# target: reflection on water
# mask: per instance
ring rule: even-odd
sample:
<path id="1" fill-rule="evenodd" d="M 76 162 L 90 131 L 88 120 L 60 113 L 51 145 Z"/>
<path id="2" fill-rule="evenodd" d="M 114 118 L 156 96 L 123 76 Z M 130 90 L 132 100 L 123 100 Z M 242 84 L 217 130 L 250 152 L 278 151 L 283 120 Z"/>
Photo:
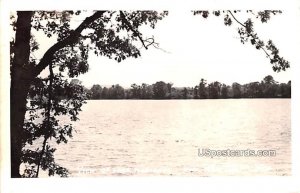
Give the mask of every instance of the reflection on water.
<path id="1" fill-rule="evenodd" d="M 87 101 L 80 115 L 80 121 L 75 123 L 76 132 L 68 144 L 62 144 L 58 146 L 55 155 L 57 162 L 70 170 L 72 176 L 124 176 L 133 175 L 144 176 L 171 175 L 180 176 L 253 175 L 291 175 L 291 150 L 290 99 L 246 99 L 232 100 L 225 100 L 114 100 Z M 276 157 L 198 157 L 198 148 L 208 148 L 216 150 L 224 150 L 228 149 L 237 150 L 251 149 L 256 150 L 276 150 Z"/>

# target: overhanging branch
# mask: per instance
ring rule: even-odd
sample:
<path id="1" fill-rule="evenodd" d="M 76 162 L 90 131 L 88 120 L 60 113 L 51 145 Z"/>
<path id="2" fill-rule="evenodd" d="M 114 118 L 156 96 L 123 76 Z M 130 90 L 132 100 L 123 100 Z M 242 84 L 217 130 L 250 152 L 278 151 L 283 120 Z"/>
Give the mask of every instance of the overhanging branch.
<path id="1" fill-rule="evenodd" d="M 245 28 L 246 28 L 246 25 L 240 22 L 233 14 L 229 9 L 228 11 L 229 13 L 236 22 Z M 268 52 L 262 47 L 260 47 L 265 53 L 266 54 L 269 59 L 270 57 L 270 56 Z M 251 33 L 247 32 L 247 31 L 246 29 L 246 33 L 250 36 L 255 39 L 255 36 Z"/>
<path id="2" fill-rule="evenodd" d="M 86 28 L 93 22 L 98 19 L 102 17 L 102 15 L 107 11 L 96 11 L 92 16 L 88 17 L 73 31 L 72 31 L 70 35 L 64 39 L 58 42 L 48 49 L 38 64 L 34 69 L 33 73 L 33 77 L 35 77 L 40 74 L 40 72 L 46 68 L 52 61 L 54 57 L 54 54 L 59 50 L 69 45 L 76 43 L 79 39 L 82 31 Z"/>
<path id="3" fill-rule="evenodd" d="M 120 15 L 123 23 L 133 32 L 134 36 L 138 37 L 138 38 L 141 42 L 144 48 L 147 49 L 149 48 L 146 46 L 144 41 L 140 35 L 140 33 L 135 29 L 133 27 L 127 19 L 124 13 L 122 12 L 124 11 L 120 11 Z"/>

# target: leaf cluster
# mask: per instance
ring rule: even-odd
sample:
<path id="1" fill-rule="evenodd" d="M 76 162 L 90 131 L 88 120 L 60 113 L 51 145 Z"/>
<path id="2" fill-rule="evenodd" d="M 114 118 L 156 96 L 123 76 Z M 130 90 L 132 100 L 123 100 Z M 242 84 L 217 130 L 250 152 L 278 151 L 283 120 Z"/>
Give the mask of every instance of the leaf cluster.
<path id="1" fill-rule="evenodd" d="M 43 151 L 38 148 L 35 151 L 25 148 L 29 146 L 37 146 L 39 141 L 44 138 L 51 140 L 53 139 L 58 144 L 62 142 L 67 144 L 68 138 L 72 138 L 72 133 L 74 129 L 72 125 L 68 122 L 61 123 L 60 117 L 65 116 L 69 117 L 70 121 L 74 121 L 78 120 L 78 116 L 82 106 L 85 103 L 86 95 L 84 88 L 80 83 L 69 82 L 61 73 L 56 73 L 52 81 L 51 111 L 49 119 L 47 116 L 47 112 L 49 103 L 49 82 L 50 76 L 46 78 L 36 78 L 32 83 L 28 97 L 29 102 L 27 108 L 27 118 L 24 124 L 23 128 L 22 141 L 24 146 L 23 151 L 22 162 L 26 164 L 28 168 L 25 169 L 24 177 L 29 177 L 35 173 L 31 170 L 33 165 L 36 170 L 39 161 L 42 170 L 48 170 L 50 176 L 56 174 L 63 176 L 67 175 L 67 170 L 56 164 L 53 155 L 55 149 L 47 145 L 44 151 Z"/>
<path id="2" fill-rule="evenodd" d="M 263 50 L 272 65 L 272 69 L 276 72 L 280 72 L 281 70 L 285 70 L 290 67 L 289 62 L 279 55 L 279 49 L 275 45 L 272 40 L 268 40 L 267 43 L 258 37 L 258 34 L 255 32 L 253 19 L 249 17 L 245 22 L 239 21 L 235 15 L 236 14 L 242 12 L 241 10 L 218 10 L 212 11 L 213 15 L 218 16 L 223 15 L 224 19 L 224 24 L 227 26 L 231 26 L 235 22 L 239 26 L 237 29 L 240 39 L 241 43 L 250 42 L 255 48 L 259 50 Z M 281 14 L 283 12 L 280 10 L 268 10 L 260 11 L 256 12 L 252 10 L 246 10 L 246 13 L 250 14 L 263 23 L 267 23 L 270 19 L 272 14 L 273 15 Z M 208 17 L 210 12 L 201 10 L 202 11 L 193 11 L 193 15 L 200 15 L 204 18 Z"/>

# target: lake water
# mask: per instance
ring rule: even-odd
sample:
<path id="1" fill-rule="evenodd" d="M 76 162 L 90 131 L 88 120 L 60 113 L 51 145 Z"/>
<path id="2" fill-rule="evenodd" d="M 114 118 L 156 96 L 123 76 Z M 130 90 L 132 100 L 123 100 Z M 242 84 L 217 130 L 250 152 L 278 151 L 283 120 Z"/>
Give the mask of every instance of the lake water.
<path id="1" fill-rule="evenodd" d="M 83 106 L 83 110 L 80 115 L 80 120 L 74 124 L 76 131 L 69 143 L 57 146 L 55 157 L 58 163 L 70 170 L 72 176 L 89 177 L 102 176 L 189 176 L 225 176 L 244 175 L 248 176 L 259 175 L 291 175 L 291 140 L 290 99 L 227 99 L 225 100 L 107 100 L 89 101 Z M 207 148 L 214 150 L 276 150 L 276 156 L 267 157 L 231 156 L 202 157 L 198 156 L 198 149 Z"/>

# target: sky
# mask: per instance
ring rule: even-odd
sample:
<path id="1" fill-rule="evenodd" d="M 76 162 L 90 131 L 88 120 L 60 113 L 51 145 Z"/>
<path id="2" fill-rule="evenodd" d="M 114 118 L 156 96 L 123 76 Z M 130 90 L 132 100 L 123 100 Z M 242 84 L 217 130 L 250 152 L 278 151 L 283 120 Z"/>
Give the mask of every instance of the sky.
<path id="1" fill-rule="evenodd" d="M 244 44 L 241 43 L 237 29 L 240 26 L 233 20 L 232 26 L 225 26 L 223 20 L 224 16 L 217 17 L 211 14 L 205 19 L 199 15 L 194 16 L 191 11 L 171 10 L 165 18 L 157 23 L 156 28 L 145 27 L 141 29 L 144 38 L 153 36 L 161 49 L 151 47 L 147 50 L 141 47 L 141 57 L 137 58 L 129 58 L 119 63 L 112 59 L 95 55 L 90 52 L 89 59 L 89 71 L 77 78 L 82 81 L 83 85 L 89 88 L 96 83 L 106 87 L 117 83 L 126 88 L 130 87 L 133 83 L 140 84 L 145 83 L 152 84 L 158 81 L 163 81 L 169 83 L 173 83 L 173 87 L 192 87 L 198 84 L 203 77 L 207 82 L 218 81 L 230 85 L 234 82 L 243 84 L 256 81 L 261 81 L 266 75 L 272 75 L 277 82 L 288 82 L 291 78 L 291 74 L 293 65 L 297 63 L 297 50 L 290 47 L 297 47 L 297 43 L 294 39 L 298 31 L 292 30 L 294 26 L 293 19 L 293 15 L 287 11 L 281 14 L 273 16 L 268 22 L 263 24 L 252 16 L 244 12 L 235 14 L 236 18 L 240 20 L 242 23 L 246 21 L 248 17 L 252 17 L 254 24 L 254 29 L 260 38 L 266 42 L 271 39 L 279 49 L 280 54 L 291 63 L 292 67 L 286 70 L 279 73 L 273 71 L 272 66 L 265 54 L 262 50 L 258 50 L 248 42 Z M 40 33 L 37 40 L 40 44 L 40 50 L 34 55 L 38 59 L 42 57 L 46 50 L 57 41 L 46 37 Z M 81 21 L 72 22 L 73 29 L 77 27 Z"/>
<path id="2" fill-rule="evenodd" d="M 120 63 L 104 57 L 98 57 L 92 54 L 90 55 L 89 62 L 90 70 L 85 74 L 78 77 L 86 87 L 90 87 L 94 84 L 106 85 L 119 84 L 125 87 L 129 87 L 134 83 L 139 84 L 144 83 L 151 84 L 160 81 L 170 82 L 179 87 L 186 86 L 194 86 L 198 84 L 201 78 L 205 78 L 208 82 L 217 81 L 227 84 L 232 84 L 233 82 L 246 83 L 253 81 L 261 81 L 266 75 L 272 75 L 276 81 L 285 82 L 291 80 L 291 68 L 284 72 L 277 73 L 273 72 L 271 64 L 262 50 L 257 50 L 250 43 L 242 44 L 238 36 L 237 30 L 238 24 L 229 27 L 224 25 L 223 21 L 223 17 L 217 17 L 210 15 L 206 20 L 200 16 L 194 16 L 190 11 L 170 11 L 168 16 L 158 23 L 155 29 L 148 30 L 144 29 L 144 34 L 149 37 L 154 36 L 156 41 L 162 49 L 157 49 L 153 47 L 147 50 L 142 50 L 142 57 L 136 59 L 130 58 Z M 272 39 L 280 51 L 280 54 L 290 62 L 292 67 L 295 53 L 289 49 L 293 41 L 293 31 L 290 30 L 293 24 L 289 22 L 290 16 L 288 12 L 279 15 L 273 16 L 268 23 L 262 24 L 257 19 L 255 23 L 255 29 L 260 37 L 264 40 Z M 246 21 L 245 14 L 236 15 L 242 22 Z"/>

